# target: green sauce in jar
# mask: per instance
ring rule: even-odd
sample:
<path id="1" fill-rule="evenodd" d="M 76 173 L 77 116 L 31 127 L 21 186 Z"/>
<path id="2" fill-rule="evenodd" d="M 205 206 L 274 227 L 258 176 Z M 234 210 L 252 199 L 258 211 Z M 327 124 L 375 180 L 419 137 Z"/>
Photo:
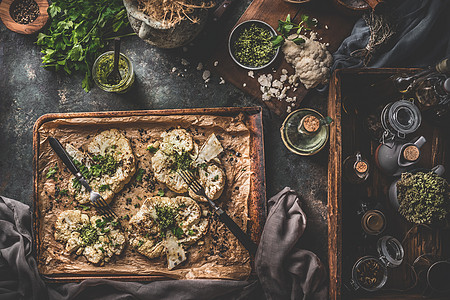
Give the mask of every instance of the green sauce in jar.
<path id="1" fill-rule="evenodd" d="M 99 56 L 94 63 L 92 72 L 94 81 L 97 85 L 101 89 L 108 92 L 125 93 L 134 82 L 134 73 L 132 64 L 128 57 L 121 53 L 119 59 L 119 72 L 121 76 L 121 80 L 116 83 L 112 83 L 107 80 L 108 75 L 109 75 L 113 68 L 114 60 L 114 51 L 109 51 Z"/>

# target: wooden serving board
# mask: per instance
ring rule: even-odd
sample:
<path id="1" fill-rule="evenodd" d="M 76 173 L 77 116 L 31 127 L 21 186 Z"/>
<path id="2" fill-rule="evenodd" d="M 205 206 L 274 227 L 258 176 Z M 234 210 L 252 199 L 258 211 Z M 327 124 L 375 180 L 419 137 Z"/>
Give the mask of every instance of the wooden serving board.
<path id="1" fill-rule="evenodd" d="M 39 191 L 40 181 L 39 166 L 42 159 L 41 128 L 50 122 L 58 120 L 71 124 L 72 129 L 78 131 L 79 123 L 73 124 L 78 120 L 89 119 L 88 126 L 110 126 L 115 123 L 108 123 L 110 119 L 119 118 L 125 118 L 127 129 L 135 128 L 145 133 L 144 128 L 152 128 L 152 118 L 160 116 L 185 116 L 202 116 L 200 115 L 227 117 L 238 117 L 242 119 L 249 132 L 249 193 L 247 201 L 248 207 L 247 220 L 247 228 L 243 228 L 257 244 L 262 233 L 266 215 L 266 203 L 263 130 L 262 126 L 262 107 L 220 108 L 175 109 L 169 110 L 131 111 L 99 112 L 48 114 L 43 116 L 36 121 L 33 133 L 33 142 L 34 156 L 33 160 L 34 176 L 34 216 L 33 220 L 34 238 L 33 242 L 38 263 L 38 267 L 41 273 L 42 261 L 46 259 L 42 254 L 45 250 L 42 246 L 42 216 L 47 213 L 38 209 L 44 200 L 40 195 Z M 130 281 L 148 281 L 164 279 L 170 279 L 165 275 L 157 272 L 140 274 L 127 272 L 126 270 L 111 272 L 98 269 L 98 274 L 85 269 L 80 264 L 78 272 L 63 274 L 59 273 L 43 274 L 45 280 L 53 282 L 64 282 L 79 281 L 90 278 L 103 278 Z M 137 259 L 132 251 L 126 245 L 126 250 L 132 259 Z M 226 210 L 225 203 L 221 202 L 220 205 Z M 116 263 L 126 258 L 118 257 Z M 253 257 L 249 257 L 253 266 Z M 145 260 L 145 262 L 151 264 L 152 262 Z M 69 203 L 69 209 L 73 204 Z"/>
<path id="2" fill-rule="evenodd" d="M 293 21 L 298 22 L 302 14 L 308 15 L 312 18 L 316 18 L 319 23 L 318 27 L 313 30 L 318 33 L 318 37 L 322 37 L 321 43 L 329 43 L 328 50 L 332 53 L 337 50 L 342 41 L 351 33 L 355 18 L 340 14 L 330 1 L 322 0 L 318 0 L 305 4 L 296 4 L 288 3 L 283 0 L 254 0 L 238 21 L 235 26 L 245 21 L 255 19 L 264 21 L 270 25 L 276 30 L 278 26 L 278 20 L 285 19 L 289 13 L 292 19 L 298 12 L 298 16 Z M 265 69 L 259 71 L 255 71 L 255 78 L 251 78 L 247 75 L 248 71 L 240 67 L 233 61 L 228 52 L 228 41 L 230 30 L 212 55 L 211 62 L 219 61 L 219 65 L 210 69 L 216 71 L 228 82 L 254 97 L 260 100 L 263 104 L 268 106 L 270 110 L 278 115 L 282 116 L 286 115 L 286 109 L 288 105 L 285 101 L 281 101 L 274 99 L 267 101 L 262 101 L 261 96 L 260 86 L 257 80 L 258 75 L 270 73 L 276 78 L 280 77 L 282 69 L 287 69 L 289 74 L 293 74 L 294 70 L 285 60 L 281 52 L 277 59 L 272 65 Z M 296 91 L 288 96 L 297 96 L 297 101 L 292 110 L 298 107 L 303 98 L 305 97 L 308 92 L 301 83 Z M 326 24 L 328 29 L 324 28 Z"/>
<path id="3" fill-rule="evenodd" d="M 402 95 L 395 90 L 392 83 L 388 78 L 394 74 L 410 72 L 414 69 L 346 69 L 335 72 L 330 83 L 328 114 L 335 121 L 330 126 L 330 155 L 328 169 L 328 230 L 330 286 L 330 299 L 423 299 L 422 294 L 425 288 L 423 281 L 419 281 L 416 287 L 407 289 L 415 284 L 411 266 L 419 255 L 431 253 L 445 260 L 450 259 L 450 232 L 448 228 L 435 226 L 427 227 L 414 227 L 390 205 L 387 193 L 390 184 L 397 178 L 383 174 L 375 164 L 374 155 L 379 142 L 370 136 L 364 125 L 368 115 L 379 118 L 381 110 L 387 103 L 401 99 Z M 379 237 L 390 235 L 401 241 L 404 249 L 403 263 L 398 268 L 389 268 L 387 284 L 377 293 L 364 292 L 351 292 L 344 286 L 348 286 L 352 267 L 356 260 L 365 255 L 376 255 L 375 246 Z M 417 168 L 430 169 L 440 163 L 448 171 L 442 176 L 449 181 L 450 162 L 449 158 L 450 146 L 449 137 L 447 128 L 434 126 L 427 117 L 423 117 L 421 126 L 416 132 L 407 136 L 407 142 L 415 137 L 424 136 L 427 141 L 421 149 L 422 153 Z M 359 200 L 371 198 L 380 204 L 386 217 L 387 228 L 378 236 L 366 239 L 362 236 L 361 217 L 357 213 Z M 368 180 L 362 185 L 348 184 L 342 180 L 342 162 L 348 155 L 352 155 L 359 150 L 369 161 L 370 174 Z M 450 299 L 448 294 L 434 295 L 439 299 Z"/>

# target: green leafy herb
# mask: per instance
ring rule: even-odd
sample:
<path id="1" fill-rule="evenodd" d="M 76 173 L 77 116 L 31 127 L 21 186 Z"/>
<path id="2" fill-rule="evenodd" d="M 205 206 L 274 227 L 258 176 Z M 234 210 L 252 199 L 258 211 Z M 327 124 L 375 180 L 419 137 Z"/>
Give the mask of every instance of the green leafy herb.
<path id="1" fill-rule="evenodd" d="M 301 20 L 299 24 L 296 24 L 292 22 L 289 14 L 288 14 L 285 21 L 279 20 L 278 25 L 277 31 L 281 34 L 273 37 L 272 37 L 271 41 L 274 48 L 278 48 L 284 44 L 285 40 L 289 40 L 293 42 L 298 45 L 299 45 L 305 42 L 305 40 L 299 36 L 302 30 L 311 30 L 311 27 L 317 26 L 317 19 L 312 19 L 306 15 L 301 15 Z M 296 35 L 289 37 L 292 30 L 295 30 L 295 34 Z"/>
<path id="2" fill-rule="evenodd" d="M 110 185 L 106 184 L 102 185 L 99 186 L 99 191 L 102 192 L 107 191 L 105 190 L 110 190 Z"/>
<path id="3" fill-rule="evenodd" d="M 144 243 L 144 241 L 140 240 L 139 239 L 138 246 L 139 247 L 141 247 Z"/>
<path id="4" fill-rule="evenodd" d="M 134 204 L 135 209 L 136 208 L 139 208 L 141 206 L 138 204 Z"/>
<path id="5" fill-rule="evenodd" d="M 265 28 L 264 28 L 253 23 L 250 27 L 241 32 L 233 46 L 233 52 L 237 60 L 244 65 L 254 67 L 262 66 L 270 62 L 276 53 L 275 49 L 271 45 L 272 32 Z"/>
<path id="6" fill-rule="evenodd" d="M 216 175 L 213 179 L 213 181 L 217 181 L 219 179 L 219 175 Z"/>
<path id="7" fill-rule="evenodd" d="M 192 236 L 196 234 L 195 233 L 193 230 L 189 229 L 188 231 L 188 235 Z"/>
<path id="8" fill-rule="evenodd" d="M 202 163 L 198 165 L 199 168 L 203 170 L 206 170 L 207 168 L 207 164 L 206 163 Z"/>
<path id="9" fill-rule="evenodd" d="M 56 174 L 59 169 L 57 164 L 56 163 L 54 167 L 50 167 L 46 175 L 46 178 L 54 178 Z"/>
<path id="10" fill-rule="evenodd" d="M 59 195 L 62 196 L 67 196 L 68 194 L 68 190 L 67 189 L 63 189 L 59 191 Z"/>
<path id="11" fill-rule="evenodd" d="M 43 54 L 42 63 L 45 68 L 50 68 L 57 71 L 62 70 L 68 74 L 75 72 L 86 73 L 82 82 L 82 87 L 88 92 L 92 85 L 92 76 L 91 71 L 93 62 L 105 47 L 107 41 L 127 27 L 128 23 L 126 11 L 121 0 L 89 0 L 91 1 L 77 0 L 70 1 L 64 0 L 53 0 L 48 9 L 51 20 L 50 24 L 46 30 L 38 35 L 36 43 L 40 46 Z"/>
<path id="12" fill-rule="evenodd" d="M 162 197 L 166 194 L 165 193 L 163 189 L 159 189 L 157 195 L 158 196 Z"/>
<path id="13" fill-rule="evenodd" d="M 137 174 L 136 177 L 136 181 L 138 182 L 142 182 L 143 175 L 145 174 L 145 170 L 141 168 L 140 167 L 136 173 Z"/>

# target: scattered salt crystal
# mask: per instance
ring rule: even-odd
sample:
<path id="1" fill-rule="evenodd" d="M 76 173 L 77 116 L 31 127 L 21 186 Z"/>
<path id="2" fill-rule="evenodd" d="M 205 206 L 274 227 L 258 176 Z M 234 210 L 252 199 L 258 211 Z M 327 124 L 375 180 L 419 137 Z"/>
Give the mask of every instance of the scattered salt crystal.
<path id="1" fill-rule="evenodd" d="M 293 110 L 292 109 L 289 105 L 286 110 L 287 113 L 289 113 Z"/>
<path id="2" fill-rule="evenodd" d="M 243 87 L 246 87 L 248 85 L 245 83 L 243 83 Z"/>
<path id="3" fill-rule="evenodd" d="M 288 73 L 289 72 L 285 69 L 282 69 L 281 71 L 283 75 L 287 75 Z"/>
<path id="4" fill-rule="evenodd" d="M 171 71 L 173 73 L 177 71 L 177 68 L 175 67 L 173 67 Z"/>
<path id="5" fill-rule="evenodd" d="M 214 67 L 217 67 L 219 63 L 220 62 L 216 61 L 214 63 Z"/>
<path id="6" fill-rule="evenodd" d="M 220 78 L 220 82 L 219 83 L 220 85 L 225 84 L 225 80 L 221 77 Z"/>
<path id="7" fill-rule="evenodd" d="M 189 65 L 189 62 L 187 60 L 183 58 L 181 61 L 181 64 L 185 66 Z"/>
<path id="8" fill-rule="evenodd" d="M 254 78 L 254 72 L 252 71 L 248 71 L 248 76 L 252 78 Z"/>
<path id="9" fill-rule="evenodd" d="M 208 78 L 203 82 L 208 83 L 210 80 L 210 78 Z"/>
<path id="10" fill-rule="evenodd" d="M 199 62 L 196 69 L 199 71 L 203 69 L 203 64 L 200 62 Z"/>
<path id="11" fill-rule="evenodd" d="M 328 25 L 325 25 L 325 29 L 329 29 Z"/>

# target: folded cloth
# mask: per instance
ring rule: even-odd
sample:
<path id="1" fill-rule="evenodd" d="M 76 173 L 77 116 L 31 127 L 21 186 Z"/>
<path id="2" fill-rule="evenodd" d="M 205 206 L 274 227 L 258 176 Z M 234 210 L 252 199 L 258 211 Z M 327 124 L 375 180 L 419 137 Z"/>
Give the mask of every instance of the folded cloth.
<path id="1" fill-rule="evenodd" d="M 257 281 L 205 280 L 179 280 L 157 281 L 149 283 L 124 282 L 100 279 L 85 280 L 79 283 L 55 284 L 45 285 L 38 273 L 36 261 L 32 254 L 31 219 L 29 207 L 17 201 L 0 196 L 0 300 L 34 299 L 38 300 L 53 299 L 63 300 L 84 299 L 108 300 L 131 299 L 197 299 L 217 299 L 221 300 L 246 299 L 264 299 L 264 295 L 269 299 L 327 299 L 327 283 L 325 270 L 319 259 L 311 252 L 294 247 L 306 227 L 306 217 L 301 209 L 297 195 L 288 187 L 269 200 L 270 212 L 261 239 L 256 257 L 255 266 L 261 284 Z"/>
<path id="2" fill-rule="evenodd" d="M 444 0 L 411 0 L 407 1 L 399 0 L 391 0 L 385 2 L 389 7 L 388 11 L 391 15 L 396 25 L 395 34 L 389 41 L 385 48 L 375 53 L 367 66 L 376 68 L 385 67 L 423 67 L 435 64 L 445 57 L 450 56 L 450 19 L 447 14 L 450 10 L 450 1 Z M 364 67 L 362 58 L 352 55 L 357 51 L 365 48 L 369 41 L 370 31 L 368 26 L 362 17 L 355 24 L 351 34 L 342 43 L 338 50 L 333 54 L 334 62 L 332 70 L 345 68 Z"/>
<path id="3" fill-rule="evenodd" d="M 319 258 L 310 251 L 299 249 L 295 246 L 306 228 L 306 216 L 300 206 L 300 202 L 296 192 L 287 187 L 269 200 L 269 214 L 261 238 L 256 257 L 255 267 L 261 285 L 268 300 L 291 299 L 328 299 L 327 274 Z"/>

